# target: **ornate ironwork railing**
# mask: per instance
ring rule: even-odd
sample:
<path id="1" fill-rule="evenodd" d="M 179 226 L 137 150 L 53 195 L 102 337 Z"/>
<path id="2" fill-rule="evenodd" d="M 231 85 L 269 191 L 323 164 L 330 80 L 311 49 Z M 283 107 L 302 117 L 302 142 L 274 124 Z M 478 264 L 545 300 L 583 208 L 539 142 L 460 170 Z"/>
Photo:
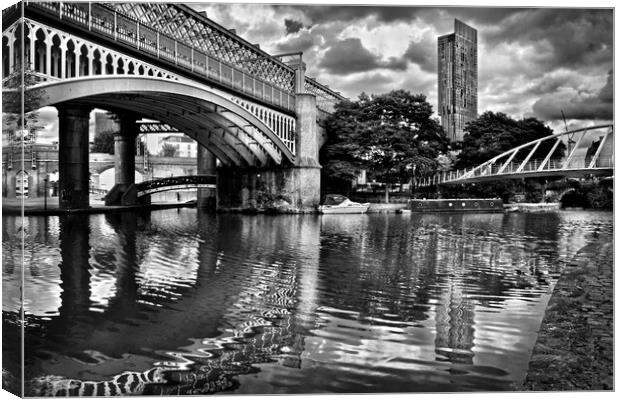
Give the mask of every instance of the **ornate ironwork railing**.
<path id="1" fill-rule="evenodd" d="M 310 78 L 305 78 L 305 88 L 306 92 L 316 95 L 317 108 L 329 114 L 333 113 L 334 111 L 335 104 L 345 99 L 344 97 L 321 84 Z"/>
<path id="2" fill-rule="evenodd" d="M 111 40 L 131 46 L 148 55 L 170 63 L 204 78 L 234 89 L 256 99 L 292 111 L 296 108 L 292 85 L 295 71 L 290 70 L 290 85 L 276 82 L 270 83 L 253 75 L 257 71 L 251 68 L 246 71 L 230 64 L 211 53 L 207 54 L 203 49 L 190 46 L 156 29 L 103 4 L 96 3 L 30 2 L 27 7 L 34 7 L 65 22 L 86 30 L 98 33 Z"/>
<path id="3" fill-rule="evenodd" d="M 190 175 L 188 176 L 178 176 L 145 181 L 135 185 L 138 192 L 138 197 L 156 192 L 182 188 L 197 188 L 201 187 L 214 188 L 216 184 L 216 175 Z"/>

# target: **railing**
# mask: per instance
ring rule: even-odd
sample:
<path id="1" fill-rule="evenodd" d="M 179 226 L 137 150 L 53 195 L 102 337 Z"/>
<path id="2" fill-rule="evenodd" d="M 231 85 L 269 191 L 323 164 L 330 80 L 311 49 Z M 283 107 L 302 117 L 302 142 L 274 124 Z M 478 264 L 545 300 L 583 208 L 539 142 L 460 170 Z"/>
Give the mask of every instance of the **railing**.
<path id="1" fill-rule="evenodd" d="M 543 165 L 544 160 L 537 159 L 529 162 L 522 166 L 522 162 L 512 162 L 506 165 L 489 165 L 483 168 L 467 168 L 460 170 L 444 172 L 433 176 L 427 176 L 417 183 L 418 187 L 432 186 L 438 184 L 464 182 L 471 179 L 482 178 L 487 178 L 534 173 L 552 172 L 559 171 L 590 170 L 595 171 L 595 169 L 613 169 L 614 165 L 614 161 L 613 157 L 597 159 L 592 167 L 590 167 L 592 156 L 579 159 L 573 159 L 567 165 L 564 159 L 550 159 Z"/>
<path id="2" fill-rule="evenodd" d="M 140 196 L 168 189 L 172 189 L 180 187 L 215 187 L 216 181 L 216 175 L 190 175 L 188 176 L 179 176 L 164 178 L 141 182 L 135 185 L 138 192 L 138 196 Z"/>
<path id="3" fill-rule="evenodd" d="M 313 79 L 309 78 L 305 78 L 305 88 L 306 92 L 316 95 L 317 108 L 327 114 L 333 113 L 335 109 L 335 104 L 345 99 L 344 97 L 330 90 L 325 86 L 320 84 Z M 319 119 L 322 119 L 323 115 L 319 115 Z"/>
<path id="4" fill-rule="evenodd" d="M 92 3 L 31 2 L 27 6 L 37 8 L 47 13 L 81 28 L 100 33 L 104 36 L 117 42 L 129 45 L 146 54 L 173 64 L 194 74 L 242 92 L 251 97 L 293 112 L 295 108 L 295 99 L 293 94 L 280 89 L 237 68 L 221 60 L 178 41 L 177 40 L 101 4 Z"/>

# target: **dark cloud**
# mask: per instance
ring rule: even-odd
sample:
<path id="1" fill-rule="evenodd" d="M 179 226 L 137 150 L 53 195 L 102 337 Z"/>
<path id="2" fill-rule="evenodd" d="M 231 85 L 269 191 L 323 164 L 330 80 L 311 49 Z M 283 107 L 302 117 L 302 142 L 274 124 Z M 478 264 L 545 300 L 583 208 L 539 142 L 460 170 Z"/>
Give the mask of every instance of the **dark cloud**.
<path id="1" fill-rule="evenodd" d="M 379 57 L 372 53 L 362 45 L 361 40 L 357 38 L 350 38 L 334 43 L 326 52 L 320 64 L 320 66 L 328 70 L 328 72 L 335 74 L 346 74 L 354 72 L 358 72 L 369 71 L 375 69 L 379 66 Z"/>
<path id="2" fill-rule="evenodd" d="M 299 32 L 303 27 L 303 23 L 300 21 L 289 19 L 288 18 L 284 20 L 284 22 L 286 31 L 286 35 L 293 34 Z"/>
<path id="3" fill-rule="evenodd" d="M 596 65 L 604 61 L 610 62 L 613 49 L 613 11 L 609 9 L 588 10 L 584 9 L 524 9 L 505 20 L 500 29 L 480 33 L 484 41 L 492 47 L 502 43 L 512 43 L 524 45 L 535 45 L 539 47 L 541 52 L 546 52 L 546 67 L 577 67 L 587 65 Z"/>
<path id="4" fill-rule="evenodd" d="M 431 73 L 436 73 L 437 67 L 436 40 L 431 41 L 429 36 L 424 38 L 424 39 L 418 42 L 411 41 L 404 54 L 402 57 L 419 65 L 421 70 Z"/>
<path id="5" fill-rule="evenodd" d="M 610 104 L 613 104 L 613 93 L 614 95 L 613 88 L 614 88 L 613 84 L 613 80 L 614 74 L 613 70 L 609 70 L 607 77 L 607 81 L 605 85 L 601 90 L 599 93 L 599 99 L 604 102 L 606 102 Z"/>
<path id="6" fill-rule="evenodd" d="M 444 20 L 447 29 L 452 26 L 453 18 L 458 18 L 462 20 L 481 25 L 497 24 L 512 15 L 521 12 L 522 8 L 513 8 L 495 7 L 491 8 L 475 7 L 416 7 L 395 5 L 391 6 L 349 6 L 305 5 L 301 6 L 291 5 L 274 5 L 275 10 L 284 11 L 294 10 L 302 13 L 313 23 L 322 23 L 338 21 L 349 22 L 373 16 L 380 22 L 412 21 L 416 19 L 438 21 Z"/>
<path id="7" fill-rule="evenodd" d="M 609 120 L 613 118 L 613 71 L 609 71 L 607 81 L 604 87 L 597 93 L 593 95 L 578 93 L 575 96 L 567 98 L 556 93 L 546 94 L 533 104 L 533 112 L 541 119 L 545 120 L 562 119 L 562 110 L 567 119 L 590 120 Z"/>
<path id="8" fill-rule="evenodd" d="M 372 72 L 370 73 L 365 73 L 357 75 L 349 81 L 342 80 L 338 82 L 338 90 L 342 90 L 343 95 L 344 95 L 351 99 L 356 99 L 362 91 L 368 94 L 380 94 L 388 92 L 395 89 L 392 77 L 386 75 L 386 74 L 378 72 Z M 363 86 L 363 90 L 359 89 Z"/>
<path id="9" fill-rule="evenodd" d="M 293 9 L 302 12 L 313 23 L 321 23 L 339 21 L 345 22 L 364 18 L 370 16 L 375 16 L 379 21 L 386 22 L 392 22 L 398 20 L 410 20 L 416 11 L 416 7 L 380 6 L 329 6 L 319 5 L 313 6 L 275 5 L 275 9 L 281 9 L 288 10 Z"/>
<path id="10" fill-rule="evenodd" d="M 277 52 L 280 53 L 296 52 L 299 51 L 305 52 L 312 48 L 316 43 L 319 39 L 317 37 L 311 34 L 305 29 L 296 35 L 287 35 L 285 41 L 277 43 L 276 48 Z"/>
<path id="11" fill-rule="evenodd" d="M 408 67 L 407 59 L 394 57 L 390 57 L 385 61 L 380 61 L 379 64 L 380 67 L 392 70 L 398 70 L 403 71 L 407 69 Z"/>
<path id="12" fill-rule="evenodd" d="M 363 46 L 360 39 L 356 38 L 347 38 L 333 44 L 326 52 L 319 66 L 325 68 L 329 73 L 336 74 L 344 74 L 369 71 L 380 68 L 403 71 L 407 69 L 407 60 L 401 58 L 391 57 L 386 60 L 382 60 L 379 56 L 371 52 Z"/>

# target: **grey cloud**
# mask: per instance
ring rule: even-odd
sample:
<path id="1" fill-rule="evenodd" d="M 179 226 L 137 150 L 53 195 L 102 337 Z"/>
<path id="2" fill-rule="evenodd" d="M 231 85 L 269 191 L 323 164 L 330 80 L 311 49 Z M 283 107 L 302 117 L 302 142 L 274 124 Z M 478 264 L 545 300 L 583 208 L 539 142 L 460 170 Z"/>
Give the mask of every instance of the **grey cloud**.
<path id="1" fill-rule="evenodd" d="M 334 43 L 326 52 L 320 64 L 323 67 L 327 69 L 330 73 L 337 74 L 345 74 L 355 72 L 369 71 L 379 67 L 379 62 L 378 57 L 372 53 L 362 45 L 360 39 L 356 38 L 348 38 Z"/>
<path id="2" fill-rule="evenodd" d="M 431 41 L 429 37 L 425 37 L 419 42 L 410 42 L 403 56 L 406 59 L 418 64 L 423 71 L 430 72 L 436 72 L 437 68 L 436 41 Z"/>
<path id="3" fill-rule="evenodd" d="M 276 9 L 294 9 L 303 12 L 306 17 L 314 23 L 320 23 L 338 21 L 346 22 L 371 16 L 375 16 L 379 21 L 386 22 L 392 22 L 398 20 L 404 20 L 411 19 L 416 9 L 415 7 L 382 6 L 305 6 L 283 5 L 275 5 Z"/>
<path id="4" fill-rule="evenodd" d="M 546 94 L 533 104 L 533 110 L 538 117 L 544 120 L 562 119 L 562 110 L 567 119 L 592 120 L 609 120 L 613 118 L 613 71 L 609 71 L 605 85 L 597 94 L 589 95 L 576 96 L 572 98 L 563 98 L 554 93 Z"/>
<path id="5" fill-rule="evenodd" d="M 491 46 L 503 43 L 512 43 L 538 45 L 543 50 L 552 48 L 547 58 L 550 67 L 559 66 L 567 67 L 589 65 L 595 65 L 606 60 L 610 60 L 613 48 L 613 11 L 602 9 L 525 9 L 505 20 L 500 29 L 488 32 L 480 32 L 486 42 Z"/>
<path id="6" fill-rule="evenodd" d="M 326 52 L 319 65 L 328 70 L 328 72 L 335 74 L 345 74 L 359 72 L 369 71 L 380 68 L 403 71 L 407 69 L 407 60 L 394 57 L 391 57 L 386 60 L 382 60 L 378 55 L 374 54 L 364 47 L 359 38 L 347 38 L 333 44 Z"/>
<path id="7" fill-rule="evenodd" d="M 398 70 L 403 71 L 407 69 L 408 67 L 407 59 L 394 57 L 390 57 L 385 61 L 380 61 L 379 64 L 380 67 L 392 70 Z"/>
<path id="8" fill-rule="evenodd" d="M 286 31 L 286 35 L 293 34 L 299 32 L 303 27 L 303 23 L 300 21 L 290 19 L 286 18 L 284 21 Z"/>
<path id="9" fill-rule="evenodd" d="M 295 52 L 300 51 L 305 52 L 312 48 L 316 43 L 318 39 L 317 37 L 311 34 L 307 30 L 303 30 L 297 36 L 290 35 L 286 36 L 286 40 L 283 42 L 279 42 L 276 46 L 277 51 L 281 53 Z"/>
<path id="10" fill-rule="evenodd" d="M 354 99 L 363 91 L 369 94 L 381 94 L 386 93 L 394 89 L 394 85 L 393 78 L 383 73 L 376 72 L 362 74 L 351 81 L 342 81 L 338 82 L 338 89 L 342 91 L 342 94 L 349 98 Z"/>
<path id="11" fill-rule="evenodd" d="M 599 93 L 599 99 L 604 102 L 606 102 L 610 104 L 613 104 L 613 81 L 614 73 L 611 69 L 608 73 L 607 77 L 607 81 L 605 85 L 601 90 Z"/>

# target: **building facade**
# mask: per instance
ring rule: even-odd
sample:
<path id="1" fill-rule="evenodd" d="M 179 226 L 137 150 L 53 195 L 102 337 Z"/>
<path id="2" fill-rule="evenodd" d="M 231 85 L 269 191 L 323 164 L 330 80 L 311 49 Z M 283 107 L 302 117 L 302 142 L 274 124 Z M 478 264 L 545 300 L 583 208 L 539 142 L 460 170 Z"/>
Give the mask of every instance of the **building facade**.
<path id="1" fill-rule="evenodd" d="M 451 142 L 463 140 L 465 124 L 477 118 L 477 90 L 478 86 L 477 47 L 477 30 L 456 19 L 454 23 L 454 33 L 438 37 L 438 112 L 441 118 L 441 123 L 447 135 Z"/>

